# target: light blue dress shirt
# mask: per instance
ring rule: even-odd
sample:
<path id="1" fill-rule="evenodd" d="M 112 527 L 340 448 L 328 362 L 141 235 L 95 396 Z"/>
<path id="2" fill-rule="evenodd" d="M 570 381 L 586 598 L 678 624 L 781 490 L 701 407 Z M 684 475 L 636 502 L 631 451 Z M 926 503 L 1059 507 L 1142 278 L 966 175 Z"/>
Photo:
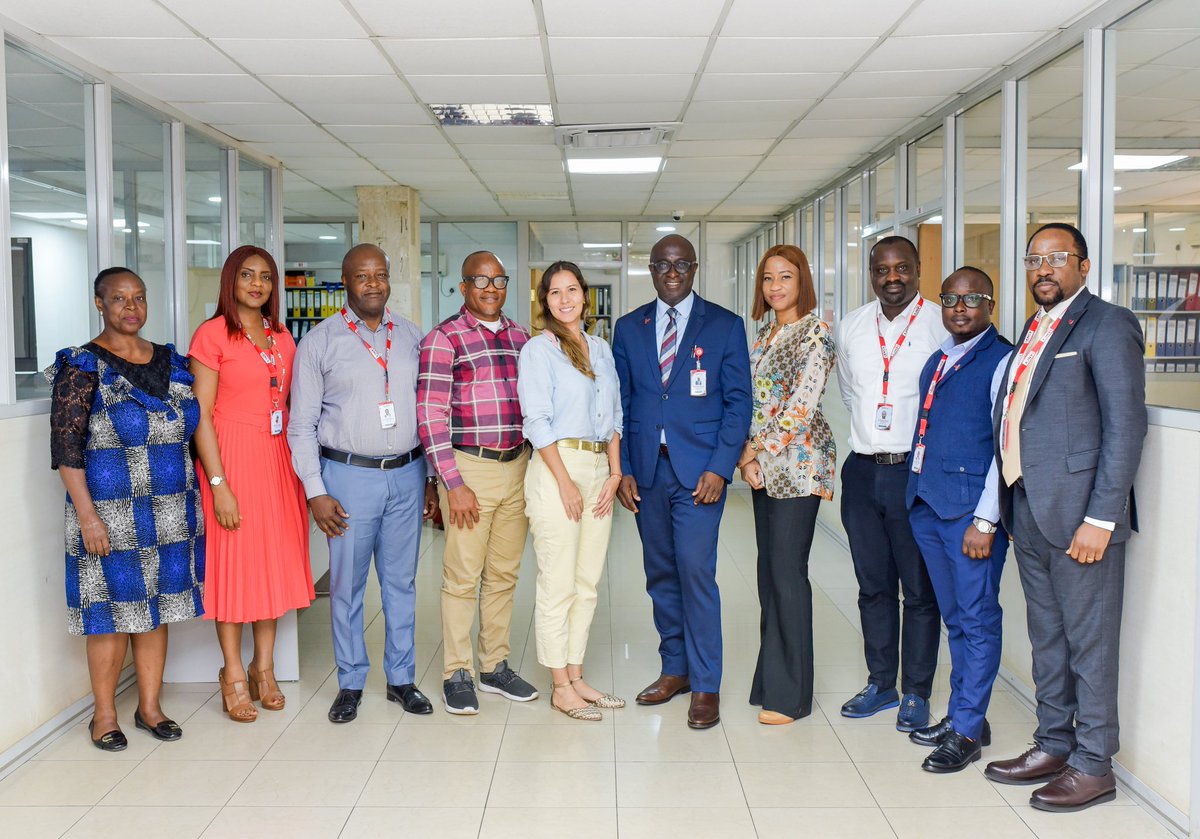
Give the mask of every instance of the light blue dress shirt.
<path id="1" fill-rule="evenodd" d="M 523 418 L 523 435 L 538 449 L 552 445 L 558 440 L 571 438 L 607 442 L 622 429 L 622 412 L 619 385 L 611 349 L 605 340 L 586 334 L 594 380 L 575 369 L 551 333 L 545 332 L 530 339 L 521 350 L 518 365 L 518 392 Z"/>
<path id="2" fill-rule="evenodd" d="M 696 296 L 694 291 L 688 294 L 684 299 L 674 306 L 677 312 L 675 320 L 676 324 L 676 357 L 671 368 L 681 363 L 681 359 L 690 358 L 691 348 L 684 349 L 682 345 L 683 338 Z M 672 307 L 660 298 L 656 302 L 656 318 L 655 322 L 656 338 L 656 358 L 661 347 L 669 322 L 667 311 Z M 665 427 L 660 434 L 660 444 L 666 444 Z"/>
<path id="3" fill-rule="evenodd" d="M 996 524 L 1000 518 L 1000 510 L 998 494 L 999 473 L 994 455 L 987 473 L 983 492 L 973 514 L 977 517 Z M 961 344 L 955 344 L 952 336 L 946 339 L 940 349 L 947 355 L 946 368 L 951 367 L 964 357 L 989 331 L 985 330 L 981 334 Z M 998 363 L 991 380 L 990 389 L 991 406 L 994 410 L 996 398 L 1004 383 L 1009 355 L 1005 355 Z"/>

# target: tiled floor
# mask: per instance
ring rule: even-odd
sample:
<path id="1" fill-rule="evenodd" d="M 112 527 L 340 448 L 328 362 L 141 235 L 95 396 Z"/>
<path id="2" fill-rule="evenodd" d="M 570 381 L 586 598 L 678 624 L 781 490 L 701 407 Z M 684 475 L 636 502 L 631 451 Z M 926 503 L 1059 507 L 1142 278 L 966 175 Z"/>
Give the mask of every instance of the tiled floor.
<path id="1" fill-rule="evenodd" d="M 811 717 L 787 727 L 761 727 L 746 699 L 758 644 L 752 516 L 745 493 L 733 492 L 722 524 L 720 570 L 726 654 L 721 726 L 700 733 L 685 728 L 686 699 L 655 708 L 636 707 L 631 698 L 658 673 L 656 643 L 633 518 L 619 513 L 586 664 L 590 682 L 631 700 L 628 709 L 606 713 L 603 723 L 577 723 L 551 710 L 546 697 L 522 706 L 485 693 L 478 717 L 450 717 L 440 706 L 440 536 L 429 531 L 418 582 L 418 670 L 422 687 L 436 702 L 433 716 L 410 716 L 385 700 L 383 675 L 374 669 L 357 722 L 335 727 L 324 718 L 335 689 L 327 601 L 320 600 L 300 618 L 302 681 L 283 686 L 289 702 L 284 713 L 261 712 L 255 724 L 236 725 L 224 718 L 214 684 L 167 686 L 165 707 L 187 730 L 180 743 L 160 744 L 127 724 L 130 749 L 113 756 L 90 747 L 84 721 L 0 783 L 0 835 L 7 837 L 349 837 L 571 837 L 920 837 L 1165 837 L 1169 833 L 1122 792 L 1114 803 L 1073 815 L 1047 815 L 1028 808 L 1028 787 L 1001 787 L 984 780 L 981 763 L 957 775 L 933 776 L 918 769 L 924 753 L 894 730 L 892 712 L 862 721 L 839 717 L 838 706 L 865 683 L 852 573 L 845 549 L 819 530 L 810 565 L 815 588 L 816 685 L 818 706 Z M 512 665 L 546 691 L 550 674 L 537 665 L 531 628 L 535 563 L 527 551 L 514 614 Z M 1013 696 L 998 688 L 990 713 L 995 738 L 985 757 L 1017 755 L 1032 735 L 1032 715 Z M 372 622 L 367 631 L 373 661 L 382 660 L 382 629 L 377 588 L 368 594 Z M 941 667 L 934 711 L 944 710 L 947 666 Z M 136 696 L 124 695 L 120 702 L 122 719 L 130 721 Z"/>

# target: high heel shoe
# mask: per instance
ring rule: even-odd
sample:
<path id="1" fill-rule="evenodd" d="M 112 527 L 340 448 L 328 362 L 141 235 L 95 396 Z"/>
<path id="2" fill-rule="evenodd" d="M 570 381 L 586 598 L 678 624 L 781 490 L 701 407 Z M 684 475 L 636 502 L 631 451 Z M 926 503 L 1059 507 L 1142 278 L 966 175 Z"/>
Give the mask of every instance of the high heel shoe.
<path id="1" fill-rule="evenodd" d="M 590 704 L 582 708 L 565 709 L 557 705 L 554 700 L 553 692 L 552 692 L 550 704 L 553 709 L 575 720 L 584 721 L 602 721 L 603 715 L 597 708 Z M 570 682 L 563 684 L 553 684 L 553 688 L 558 689 L 566 689 L 570 688 Z"/>
<path id="2" fill-rule="evenodd" d="M 247 682 L 245 681 L 226 682 L 224 678 L 224 668 L 222 667 L 217 675 L 223 699 L 224 708 L 231 720 L 241 723 L 249 723 L 255 721 L 257 717 L 257 710 L 251 703 Z"/>
<path id="3" fill-rule="evenodd" d="M 247 667 L 247 674 L 249 682 L 249 691 L 251 700 L 260 701 L 265 710 L 279 711 L 284 709 L 286 702 L 286 697 L 280 690 L 273 674 L 273 668 L 256 673 L 253 669 Z"/>
<path id="4" fill-rule="evenodd" d="M 594 707 L 613 710 L 625 708 L 626 704 L 625 700 L 610 694 L 602 694 L 594 700 L 584 700 Z M 570 679 L 570 684 L 581 681 L 583 676 L 574 679 Z"/>

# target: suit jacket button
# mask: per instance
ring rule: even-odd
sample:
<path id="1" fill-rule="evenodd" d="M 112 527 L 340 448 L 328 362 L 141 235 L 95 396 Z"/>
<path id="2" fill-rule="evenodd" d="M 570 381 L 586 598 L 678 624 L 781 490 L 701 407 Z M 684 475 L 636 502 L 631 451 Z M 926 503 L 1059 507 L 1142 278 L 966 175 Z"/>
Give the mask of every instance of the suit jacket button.
<path id="1" fill-rule="evenodd" d="M 964 472 L 965 471 L 965 467 L 960 466 L 959 469 L 960 472 Z"/>
<path id="2" fill-rule="evenodd" d="M 663 394 L 662 396 L 662 400 L 665 401 L 668 399 L 668 394 Z"/>

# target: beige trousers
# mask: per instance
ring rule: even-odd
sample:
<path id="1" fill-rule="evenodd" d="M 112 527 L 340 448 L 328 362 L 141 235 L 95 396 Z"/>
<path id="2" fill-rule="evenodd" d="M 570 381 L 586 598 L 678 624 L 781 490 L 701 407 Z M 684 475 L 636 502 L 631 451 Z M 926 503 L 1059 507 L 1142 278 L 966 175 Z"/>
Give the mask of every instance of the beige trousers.
<path id="1" fill-rule="evenodd" d="M 610 472 L 607 454 L 560 448 L 559 453 L 571 478 L 579 489 L 583 499 L 583 514 L 580 522 L 570 521 L 564 510 L 556 479 L 539 454 L 535 451 L 525 479 L 525 499 L 538 565 L 534 620 L 538 662 L 547 667 L 562 668 L 570 664 L 582 664 L 597 600 L 597 584 L 604 568 L 613 518 L 612 513 L 598 520 L 591 513 Z"/>
<path id="2" fill-rule="evenodd" d="M 455 451 L 456 464 L 465 483 L 475 493 L 480 509 L 480 519 L 471 530 L 450 525 L 447 489 L 439 484 L 440 507 L 445 527 L 445 541 L 441 603 L 444 653 L 444 679 L 448 679 L 457 669 L 465 669 L 474 676 L 473 655 L 470 634 L 478 603 L 480 626 L 478 640 L 478 651 L 482 672 L 490 672 L 510 655 L 510 633 L 514 591 L 528 530 L 523 492 L 525 474 L 529 461 L 527 456 L 503 463 Z"/>

